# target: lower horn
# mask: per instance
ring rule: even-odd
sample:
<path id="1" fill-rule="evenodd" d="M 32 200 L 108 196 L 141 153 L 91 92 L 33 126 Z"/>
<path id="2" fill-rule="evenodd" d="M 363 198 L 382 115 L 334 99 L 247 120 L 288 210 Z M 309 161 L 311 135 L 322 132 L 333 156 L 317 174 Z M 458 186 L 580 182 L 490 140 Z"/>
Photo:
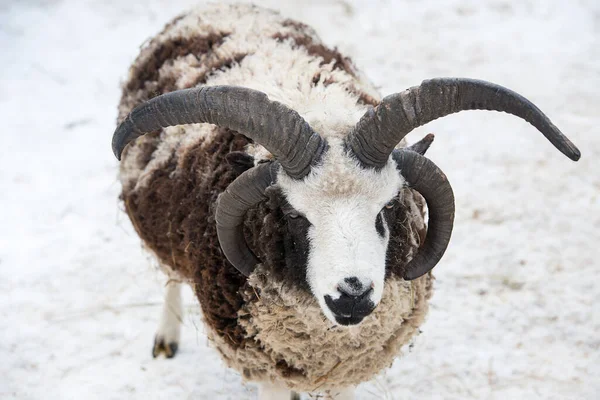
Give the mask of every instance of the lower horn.
<path id="1" fill-rule="evenodd" d="M 408 264 L 405 271 L 404 279 L 413 280 L 425 274 L 435 267 L 446 251 L 452 232 L 455 213 L 454 196 L 451 186 L 443 172 L 430 160 L 414 151 L 406 150 L 396 150 L 391 154 L 397 164 L 397 168 L 406 181 L 408 186 L 421 194 L 426 201 L 429 213 L 428 227 L 425 241 L 421 246 L 414 258 Z"/>

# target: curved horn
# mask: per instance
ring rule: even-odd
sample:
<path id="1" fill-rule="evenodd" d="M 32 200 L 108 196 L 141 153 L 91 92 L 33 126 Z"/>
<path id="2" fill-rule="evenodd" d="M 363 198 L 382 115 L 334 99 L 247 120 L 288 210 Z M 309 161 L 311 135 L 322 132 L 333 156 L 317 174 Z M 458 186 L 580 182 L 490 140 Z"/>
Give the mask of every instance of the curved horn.
<path id="1" fill-rule="evenodd" d="M 215 215 L 218 239 L 224 254 L 228 260 L 236 269 L 247 277 L 249 276 L 259 261 L 249 248 L 244 237 L 243 230 L 244 216 L 249 209 L 266 199 L 265 190 L 277 181 L 278 162 L 270 162 L 261 164 L 243 173 L 231 183 L 223 193 L 219 196 Z"/>
<path id="2" fill-rule="evenodd" d="M 118 127 L 113 135 L 112 144 L 113 152 L 119 160 L 124 147 L 139 136 L 165 127 L 183 124 L 210 123 L 237 131 L 260 143 L 277 158 L 288 175 L 295 179 L 301 179 L 309 173 L 311 166 L 317 162 L 326 148 L 326 143 L 297 112 L 278 102 L 269 100 L 266 94 L 252 89 L 232 86 L 204 86 L 204 87 L 181 90 L 161 95 L 150 100 L 135 108 Z"/>
<path id="3" fill-rule="evenodd" d="M 362 117 L 346 140 L 346 145 L 364 166 L 378 169 L 383 167 L 387 161 L 391 152 L 404 136 L 416 128 L 438 118 L 465 110 L 490 110 L 510 113 L 527 121 L 535 127 L 560 151 L 572 160 L 577 161 L 580 157 L 580 151 L 549 119 L 537 106 L 519 94 L 504 87 L 486 81 L 458 78 L 437 78 L 424 81 L 420 85 L 386 97 L 382 101 L 376 108 L 370 110 Z"/>
<path id="4" fill-rule="evenodd" d="M 441 259 L 447 247 L 452 233 L 455 211 L 453 191 L 444 173 L 430 160 L 414 151 L 404 150 L 397 150 L 392 153 L 392 157 L 396 161 L 398 170 L 405 179 L 409 187 L 419 192 L 424 198 L 427 204 L 429 213 L 428 227 L 425 241 L 421 246 L 418 252 L 409 263 L 406 268 L 404 279 L 411 280 L 418 278 L 431 270 Z"/>

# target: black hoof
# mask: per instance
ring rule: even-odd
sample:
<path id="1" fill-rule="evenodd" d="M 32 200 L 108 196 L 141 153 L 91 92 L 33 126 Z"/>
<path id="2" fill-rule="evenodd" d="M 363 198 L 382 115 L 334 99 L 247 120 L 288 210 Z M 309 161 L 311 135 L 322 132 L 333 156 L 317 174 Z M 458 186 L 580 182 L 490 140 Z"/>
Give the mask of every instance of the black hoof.
<path id="1" fill-rule="evenodd" d="M 176 355 L 178 348 L 178 343 L 176 342 L 165 343 L 164 338 L 160 338 L 156 335 L 152 351 L 152 356 L 155 358 L 162 353 L 164 353 L 166 358 L 172 358 Z"/>

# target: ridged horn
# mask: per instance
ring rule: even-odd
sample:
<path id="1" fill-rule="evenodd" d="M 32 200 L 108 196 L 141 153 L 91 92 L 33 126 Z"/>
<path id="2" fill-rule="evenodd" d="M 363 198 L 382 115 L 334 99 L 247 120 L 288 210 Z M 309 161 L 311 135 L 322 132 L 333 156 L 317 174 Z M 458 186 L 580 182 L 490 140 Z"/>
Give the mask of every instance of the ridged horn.
<path id="1" fill-rule="evenodd" d="M 453 191 L 444 173 L 429 159 L 413 151 L 407 150 L 396 150 L 391 154 L 400 173 L 405 179 L 409 187 L 420 193 L 424 198 L 427 204 L 429 214 L 428 227 L 425 241 L 416 254 L 406 267 L 404 279 L 409 280 L 415 279 L 430 271 L 439 261 L 445 252 L 451 237 L 455 213 L 455 207 Z"/>
<path id="2" fill-rule="evenodd" d="M 318 162 L 326 147 L 326 143 L 297 112 L 278 102 L 269 100 L 265 93 L 247 88 L 232 86 L 204 86 L 204 87 L 180 90 L 158 96 L 136 107 L 120 124 L 113 135 L 112 148 L 116 157 L 120 160 L 122 152 L 126 145 L 140 136 L 166 127 L 184 124 L 209 123 L 240 132 L 263 146 L 274 155 L 288 175 L 295 179 L 301 179 L 309 173 L 312 165 Z"/>
<path id="3" fill-rule="evenodd" d="M 356 156 L 363 166 L 378 169 L 383 168 L 395 146 L 412 130 L 438 118 L 465 110 L 486 110 L 510 113 L 527 121 L 535 127 L 560 151 L 572 160 L 577 161 L 580 157 L 580 151 L 549 119 L 537 106 L 519 94 L 507 88 L 485 81 L 461 78 L 438 78 L 424 81 L 419 85 L 398 93 L 385 97 L 378 106 L 370 110 L 362 117 L 346 140 L 346 146 Z"/>

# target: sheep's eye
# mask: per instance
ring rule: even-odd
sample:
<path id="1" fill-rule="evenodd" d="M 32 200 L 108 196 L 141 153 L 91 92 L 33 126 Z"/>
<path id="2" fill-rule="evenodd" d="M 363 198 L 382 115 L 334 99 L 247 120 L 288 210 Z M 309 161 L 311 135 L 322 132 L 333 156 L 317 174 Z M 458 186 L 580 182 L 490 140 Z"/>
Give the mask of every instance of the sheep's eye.
<path id="1" fill-rule="evenodd" d="M 292 207 L 290 206 L 283 206 L 282 209 L 283 213 L 286 218 L 295 219 L 302 217 L 302 214 L 300 213 Z"/>
<path id="2" fill-rule="evenodd" d="M 386 210 L 387 209 L 391 209 L 394 208 L 396 204 L 397 204 L 395 199 L 394 199 L 390 201 L 385 205 Z"/>
<path id="3" fill-rule="evenodd" d="M 300 214 L 298 212 L 294 211 L 291 211 L 287 213 L 286 214 L 287 217 L 292 219 L 296 219 L 300 217 Z"/>
<path id="4" fill-rule="evenodd" d="M 383 221 L 382 212 L 381 212 L 377 215 L 375 224 L 376 230 L 381 238 L 385 237 L 385 229 Z"/>

